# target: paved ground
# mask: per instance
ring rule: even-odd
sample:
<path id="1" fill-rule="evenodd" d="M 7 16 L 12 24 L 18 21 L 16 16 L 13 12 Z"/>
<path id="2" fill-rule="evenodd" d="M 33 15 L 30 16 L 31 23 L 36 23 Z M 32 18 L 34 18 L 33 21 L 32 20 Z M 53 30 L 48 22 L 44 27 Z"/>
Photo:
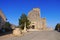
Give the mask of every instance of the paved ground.
<path id="1" fill-rule="evenodd" d="M 1 40 L 60 40 L 60 33 L 56 31 L 43 31 L 41 32 L 32 32 L 28 34 L 23 35 L 25 36 L 19 37 L 13 37 L 3 38 L 5 39 L 1 38 L 0 39 Z"/>

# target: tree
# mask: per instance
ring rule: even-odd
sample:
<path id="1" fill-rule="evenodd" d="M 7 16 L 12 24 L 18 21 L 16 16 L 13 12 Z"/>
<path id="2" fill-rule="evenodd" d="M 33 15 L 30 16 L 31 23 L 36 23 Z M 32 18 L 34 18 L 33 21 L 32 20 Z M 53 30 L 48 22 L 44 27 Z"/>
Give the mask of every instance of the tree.
<path id="1" fill-rule="evenodd" d="M 7 32 L 12 31 L 11 24 L 8 22 L 6 22 L 5 25 L 3 25 L 2 29 L 6 31 Z"/>
<path id="2" fill-rule="evenodd" d="M 8 22 L 6 22 L 5 25 L 6 27 L 10 26 L 9 27 L 12 25 Z"/>
<path id="3" fill-rule="evenodd" d="M 55 30 L 56 30 L 60 29 L 60 24 L 58 23 L 55 28 Z"/>
<path id="4" fill-rule="evenodd" d="M 26 27 L 27 29 L 30 24 L 30 22 L 27 17 L 26 14 L 23 13 L 20 18 L 19 20 L 19 24 L 21 29 L 24 29 L 25 25 L 26 22 Z"/>

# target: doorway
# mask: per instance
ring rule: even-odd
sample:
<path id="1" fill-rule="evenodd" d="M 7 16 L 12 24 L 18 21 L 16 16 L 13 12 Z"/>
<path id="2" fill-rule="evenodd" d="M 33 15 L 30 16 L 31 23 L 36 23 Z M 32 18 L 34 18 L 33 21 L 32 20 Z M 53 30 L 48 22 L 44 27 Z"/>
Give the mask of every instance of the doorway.
<path id="1" fill-rule="evenodd" d="M 32 29 L 35 29 L 35 25 L 32 25 Z"/>

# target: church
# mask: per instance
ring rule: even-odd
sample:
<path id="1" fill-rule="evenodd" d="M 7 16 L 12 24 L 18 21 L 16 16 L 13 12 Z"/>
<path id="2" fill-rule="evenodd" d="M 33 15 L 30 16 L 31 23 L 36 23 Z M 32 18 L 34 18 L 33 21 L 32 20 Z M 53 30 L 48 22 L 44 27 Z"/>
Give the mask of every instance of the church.
<path id="1" fill-rule="evenodd" d="M 33 8 L 28 14 L 28 18 L 31 23 L 30 26 L 31 29 L 37 29 L 42 30 L 46 29 L 46 18 L 41 18 L 41 16 L 40 9 L 38 8 Z"/>
<path id="2" fill-rule="evenodd" d="M 41 18 L 41 16 L 40 9 L 38 8 L 33 8 L 28 14 L 28 18 L 30 22 L 31 22 L 29 26 L 30 26 L 31 29 L 39 29 L 43 30 L 46 29 L 46 18 Z M 0 9 L 0 28 L 5 24 L 6 20 L 6 18 L 2 11 Z"/>

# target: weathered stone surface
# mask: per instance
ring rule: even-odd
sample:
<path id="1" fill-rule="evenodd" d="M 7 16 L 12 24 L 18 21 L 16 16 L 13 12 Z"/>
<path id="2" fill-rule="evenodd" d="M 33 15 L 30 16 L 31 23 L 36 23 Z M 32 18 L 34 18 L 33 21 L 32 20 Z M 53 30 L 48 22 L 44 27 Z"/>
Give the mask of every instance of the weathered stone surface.
<path id="1" fill-rule="evenodd" d="M 0 11 L 0 15 L 5 22 L 6 20 L 6 18 L 1 9 Z"/>
<path id="2" fill-rule="evenodd" d="M 45 30 L 46 30 L 47 26 L 46 28 L 46 19 L 45 18 L 41 18 L 42 24 L 42 29 Z"/>
<path id="3" fill-rule="evenodd" d="M 11 23 L 11 28 L 14 29 L 16 28 L 16 26 L 12 24 Z"/>
<path id="4" fill-rule="evenodd" d="M 21 36 L 22 32 L 20 29 L 21 28 L 15 28 L 15 30 L 13 30 L 13 35 L 16 36 Z"/>
<path id="5" fill-rule="evenodd" d="M 33 8 L 33 10 L 31 10 L 28 14 L 28 18 L 30 21 L 31 22 L 30 27 L 34 26 L 35 28 L 33 29 L 42 29 L 42 30 L 46 28 L 46 19 L 45 18 L 41 18 L 40 11 L 40 9 L 38 8 Z"/>

